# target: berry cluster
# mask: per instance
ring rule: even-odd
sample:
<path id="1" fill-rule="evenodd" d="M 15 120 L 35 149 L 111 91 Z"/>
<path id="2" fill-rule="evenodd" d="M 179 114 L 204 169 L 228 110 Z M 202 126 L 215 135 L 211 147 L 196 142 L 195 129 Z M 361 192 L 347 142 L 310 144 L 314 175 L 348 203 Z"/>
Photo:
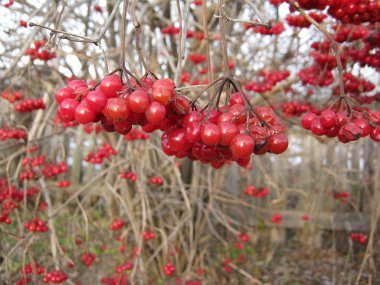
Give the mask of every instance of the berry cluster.
<path id="1" fill-rule="evenodd" d="M 310 54 L 313 58 L 316 63 L 323 69 L 323 68 L 327 68 L 330 70 L 337 67 L 337 63 L 336 58 L 334 55 L 328 53 L 328 51 L 324 52 L 315 51 L 311 51 Z M 347 56 L 343 54 L 339 54 L 340 58 L 343 68 L 345 65 L 347 60 Z"/>
<path id="2" fill-rule="evenodd" d="M 130 88 L 123 85 L 118 75 L 113 74 L 105 77 L 101 82 L 99 87 L 92 91 L 89 90 L 85 82 L 78 80 L 73 80 L 68 83 L 68 88 L 62 88 L 58 90 L 55 97 L 60 106 L 57 112 L 64 121 L 76 121 L 81 124 L 87 124 L 93 122 L 100 121 L 104 129 L 109 132 L 115 131 L 124 135 L 130 132 L 133 124 L 144 126 L 144 131 L 148 130 L 153 131 L 159 127 L 160 123 L 166 122 L 166 115 L 171 116 L 185 112 L 189 109 L 188 100 L 182 96 L 176 96 L 174 92 L 174 84 L 169 80 L 158 80 L 154 82 L 149 78 L 144 79 L 139 83 L 145 86 L 136 85 L 132 88 L 134 92 L 129 92 Z"/>
<path id="3" fill-rule="evenodd" d="M 330 6 L 328 10 L 328 13 L 335 18 L 343 23 L 349 23 L 358 24 L 362 23 L 367 22 L 375 23 L 380 21 L 380 6 L 378 1 L 358 0 L 330 0 L 329 3 Z"/>
<path id="4" fill-rule="evenodd" d="M 302 28 L 307 28 L 311 26 L 311 23 L 302 15 L 288 15 L 286 18 L 286 20 L 289 26 L 297 27 Z M 309 12 L 309 16 L 315 20 L 316 22 L 321 23 L 327 16 L 326 14 L 320 13 L 311 12 L 310 14 Z"/>
<path id="5" fill-rule="evenodd" d="M 39 191 L 40 190 L 36 187 L 30 187 L 30 188 L 26 190 L 26 193 L 27 197 L 32 197 L 38 193 Z"/>
<path id="6" fill-rule="evenodd" d="M 14 4 L 14 0 L 8 0 L 8 2 L 2 5 L 6 8 L 9 8 L 10 7 Z"/>
<path id="7" fill-rule="evenodd" d="M 172 263 L 168 262 L 163 268 L 163 271 L 166 276 L 170 277 L 175 271 L 175 267 Z"/>
<path id="8" fill-rule="evenodd" d="M 22 139 L 27 137 L 27 134 L 25 130 L 21 129 L 11 128 L 7 127 L 4 127 L 0 128 L 0 141 L 4 141 L 8 139 L 16 139 L 14 140 Z"/>
<path id="9" fill-rule="evenodd" d="M 262 80 L 258 82 L 252 81 L 247 83 L 245 88 L 249 91 L 253 91 L 259 93 L 261 93 L 269 91 L 278 83 L 282 81 L 290 76 L 290 72 L 285 70 L 286 71 L 278 71 L 268 72 L 263 70 L 258 73 L 258 76 L 262 78 Z"/>
<path id="10" fill-rule="evenodd" d="M 334 40 L 339 43 L 356 41 L 359 40 L 365 40 L 369 34 L 371 32 L 370 31 L 367 27 L 354 25 L 337 25 L 335 28 L 336 32 L 334 36 Z"/>
<path id="11" fill-rule="evenodd" d="M 281 104 L 281 108 L 284 115 L 284 116 L 289 117 L 296 116 L 298 117 L 302 115 L 303 113 L 312 111 L 313 112 L 318 111 L 309 103 L 297 101 L 291 101 L 289 102 L 282 102 Z"/>
<path id="12" fill-rule="evenodd" d="M 336 192 L 335 190 L 332 194 L 334 200 L 340 200 L 342 203 L 346 203 L 348 198 L 350 197 L 350 194 L 346 191 L 342 191 Z"/>
<path id="13" fill-rule="evenodd" d="M 195 64 L 199 64 L 205 62 L 206 60 L 206 56 L 202 54 L 191 53 L 190 55 L 189 53 L 189 60 Z"/>
<path id="14" fill-rule="evenodd" d="M 148 241 L 151 240 L 155 239 L 156 236 L 154 232 L 146 231 L 143 233 L 143 236 L 144 240 Z"/>
<path id="15" fill-rule="evenodd" d="M 373 141 L 380 141 L 380 112 L 370 110 L 363 112 L 357 112 L 355 111 L 350 113 L 346 111 L 341 111 L 337 112 L 330 109 L 325 109 L 319 117 L 313 113 L 308 113 L 303 116 L 301 123 L 303 128 L 310 130 L 316 135 L 320 136 L 325 135 L 332 138 L 337 136 L 339 140 L 344 143 L 357 140 L 362 137 L 370 136 Z"/>
<path id="16" fill-rule="evenodd" d="M 58 164 L 49 164 L 42 167 L 41 171 L 43 174 L 45 179 L 49 179 L 50 178 L 58 175 L 61 173 L 66 173 L 68 170 L 68 168 L 65 162 L 62 162 Z"/>
<path id="17" fill-rule="evenodd" d="M 82 260 L 86 267 L 90 267 L 95 260 L 96 256 L 95 254 L 91 253 L 84 253 L 82 256 Z"/>
<path id="18" fill-rule="evenodd" d="M 162 136 L 162 145 L 164 152 L 168 155 L 174 155 L 179 158 L 188 157 L 194 160 L 199 160 L 204 163 L 210 163 L 213 167 L 218 168 L 228 161 L 237 161 L 238 165 L 246 166 L 249 162 L 251 153 L 262 154 L 268 151 L 273 153 L 278 154 L 286 150 L 288 143 L 286 136 L 282 133 L 283 129 L 278 120 L 271 109 L 266 107 L 259 107 L 255 109 L 255 114 L 246 114 L 244 105 L 239 103 L 243 100 L 239 93 L 232 95 L 227 112 L 217 111 L 213 108 L 204 110 L 203 112 L 193 111 L 184 116 L 180 125 L 176 124 L 167 127 Z"/>
<path id="19" fill-rule="evenodd" d="M 30 278 L 32 277 L 24 277 L 26 276 L 23 277 L 16 282 L 16 285 L 26 285 L 30 283 L 32 279 Z"/>
<path id="20" fill-rule="evenodd" d="M 91 152 L 87 154 L 84 160 L 92 164 L 100 164 L 104 161 L 103 160 L 108 158 L 111 156 L 117 155 L 118 153 L 112 146 L 106 143 L 102 143 L 101 147 L 96 151 L 98 152 Z"/>
<path id="21" fill-rule="evenodd" d="M 316 9 L 319 10 L 323 10 L 326 8 L 328 0 L 297 0 L 297 2 L 301 8 L 305 9 L 306 10 Z M 275 0 L 273 1 L 279 2 L 279 0 Z M 283 2 L 285 1 L 280 1 Z M 336 0 L 332 0 L 334 1 Z"/>
<path id="22" fill-rule="evenodd" d="M 350 233 L 349 235 L 350 239 L 360 244 L 365 244 L 367 240 L 367 238 L 365 234 L 361 233 Z"/>
<path id="23" fill-rule="evenodd" d="M 41 156 L 31 157 L 33 158 L 27 157 L 23 158 L 23 159 L 21 163 L 22 167 L 30 166 L 33 167 L 37 167 L 45 163 L 46 157 L 45 155 L 39 155 Z"/>
<path id="24" fill-rule="evenodd" d="M 149 178 L 149 183 L 155 185 L 163 185 L 164 181 L 161 177 L 155 176 L 153 176 Z"/>
<path id="25" fill-rule="evenodd" d="M 204 39 L 204 33 L 199 31 L 193 31 L 189 30 L 188 32 L 187 30 L 187 38 L 192 38 L 196 40 L 200 40 L 199 41 Z"/>
<path id="26" fill-rule="evenodd" d="M 369 66 L 375 68 L 380 68 L 380 50 L 372 50 L 372 48 L 368 45 L 366 45 L 362 48 L 358 49 L 346 47 L 344 51 L 347 56 L 351 58 L 351 60 L 360 63 L 360 67 Z"/>
<path id="27" fill-rule="evenodd" d="M 26 50 L 25 55 L 29 56 L 31 59 L 33 61 L 37 59 L 39 59 L 46 62 L 56 57 L 56 54 L 53 52 L 51 52 L 45 48 L 46 42 L 47 44 L 46 40 L 42 40 L 40 41 L 36 41 L 33 43 L 33 47 Z"/>
<path id="28" fill-rule="evenodd" d="M 168 25 L 170 26 L 167 26 L 161 29 L 161 33 L 167 35 L 175 35 L 180 33 L 180 29 L 172 25 Z"/>
<path id="29" fill-rule="evenodd" d="M 48 272 L 43 278 L 42 281 L 44 283 L 48 283 L 50 282 L 56 284 L 62 283 L 68 279 L 68 276 L 63 272 L 59 270 L 55 270 L 57 271 Z"/>
<path id="30" fill-rule="evenodd" d="M 120 178 L 122 179 L 126 179 L 130 181 L 135 182 L 137 179 L 137 175 L 136 173 L 131 171 L 132 172 L 124 172 L 119 174 Z"/>
<path id="31" fill-rule="evenodd" d="M 264 35 L 280 35 L 285 29 L 285 28 L 282 22 L 279 22 L 272 25 L 270 29 L 263 27 L 254 26 L 253 29 L 254 32 Z"/>
<path id="32" fill-rule="evenodd" d="M 37 174 L 32 170 L 28 169 L 23 172 L 19 174 L 19 180 L 21 181 L 28 180 L 32 180 L 37 178 Z"/>
<path id="33" fill-rule="evenodd" d="M 283 217 L 281 214 L 276 213 L 272 215 L 271 219 L 272 223 L 277 224 L 281 224 Z"/>
<path id="34" fill-rule="evenodd" d="M 30 232 L 44 232 L 48 231 L 48 227 L 46 226 L 45 222 L 44 222 L 38 218 L 35 218 L 35 219 L 29 222 L 26 222 L 24 225 L 25 229 L 26 229 Z"/>
<path id="35" fill-rule="evenodd" d="M 4 223 L 8 225 L 10 225 L 12 222 L 11 218 L 9 217 L 10 213 L 9 211 L 4 211 L 4 209 L 1 213 L 0 211 L 0 223 Z"/>
<path id="36" fill-rule="evenodd" d="M 139 139 L 144 139 L 148 137 L 135 129 L 133 135 L 128 135 L 132 129 L 132 125 L 140 125 L 145 133 L 149 133 L 159 129 L 164 132 L 161 138 L 163 151 L 170 156 L 174 155 L 180 158 L 186 157 L 206 163 L 210 163 L 215 167 L 220 167 L 227 161 L 236 160 L 241 165 L 248 165 L 250 153 L 262 154 L 268 151 L 278 154 L 284 151 L 287 147 L 288 142 L 282 127 L 270 108 L 260 107 L 248 112 L 243 99 L 238 92 L 230 96 L 230 101 L 224 112 L 215 108 L 209 107 L 201 111 L 196 110 L 195 101 L 190 112 L 190 101 L 184 96 L 175 93 L 173 82 L 169 79 L 155 80 L 145 76 L 141 81 L 136 80 L 128 86 L 124 85 L 117 74 L 107 75 L 96 87 L 88 87 L 84 81 L 78 80 L 69 81 L 67 87 L 59 89 L 55 94 L 55 98 L 59 105 L 58 114 L 63 121 L 75 121 L 81 124 L 86 124 L 100 121 L 103 129 L 109 132 L 115 131 L 124 135 L 126 140 Z M 265 78 L 268 91 L 278 82 L 288 77 L 290 73 L 286 71 L 280 72 L 269 72 L 261 71 L 258 75 Z M 101 163 L 103 158 L 117 153 L 109 146 L 105 145 L 97 154 L 91 153 L 84 160 L 94 163 Z M 159 184 L 164 181 L 150 181 L 150 183 Z"/>
<path id="37" fill-rule="evenodd" d="M 32 110 L 43 109 L 43 110 L 47 107 L 41 98 L 39 99 L 28 99 L 19 101 L 15 104 L 14 108 L 16 112 L 24 113 L 34 111 Z"/>
<path id="38" fill-rule="evenodd" d="M 244 192 L 246 195 L 258 198 L 263 198 L 269 195 L 269 188 L 265 187 L 260 188 L 256 188 L 252 185 L 249 185 L 244 191 Z"/>
<path id="39" fill-rule="evenodd" d="M 24 275 L 30 274 L 39 275 L 43 274 L 45 272 L 45 268 L 39 264 L 37 263 L 28 263 L 21 269 L 21 273 Z"/>
<path id="40" fill-rule="evenodd" d="M 0 97 L 10 102 L 11 103 L 15 103 L 13 102 L 21 100 L 23 99 L 23 95 L 22 91 L 9 92 L 5 91 L 0 93 Z"/>
<path id="41" fill-rule="evenodd" d="M 112 231 L 120 231 L 124 225 L 124 223 L 121 219 L 117 219 L 115 220 L 109 225 L 109 229 Z"/>
<path id="42" fill-rule="evenodd" d="M 123 272 L 132 270 L 134 266 L 135 265 L 131 262 L 129 262 L 127 261 L 120 265 L 115 268 L 115 272 L 119 274 L 123 273 Z"/>
<path id="43" fill-rule="evenodd" d="M 331 71 L 327 69 L 325 70 L 318 65 L 313 64 L 309 67 L 302 69 L 298 72 L 298 75 L 304 85 L 308 84 L 322 87 L 331 85 L 334 81 L 333 75 Z"/>
<path id="44" fill-rule="evenodd" d="M 356 94 L 360 93 L 369 92 L 375 89 L 375 85 L 372 83 L 364 79 L 360 79 L 350 73 L 344 73 L 343 75 L 344 89 L 346 93 Z"/>
<path id="45" fill-rule="evenodd" d="M 61 180 L 63 181 L 58 181 L 57 187 L 58 186 L 60 188 L 66 188 L 70 187 L 71 182 L 68 180 Z"/>

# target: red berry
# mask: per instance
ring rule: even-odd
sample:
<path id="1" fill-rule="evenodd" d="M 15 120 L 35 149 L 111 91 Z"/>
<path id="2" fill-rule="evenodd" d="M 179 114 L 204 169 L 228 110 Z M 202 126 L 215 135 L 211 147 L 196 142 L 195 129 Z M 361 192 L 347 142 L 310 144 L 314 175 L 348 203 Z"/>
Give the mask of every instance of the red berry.
<path id="1" fill-rule="evenodd" d="M 87 103 L 90 109 L 95 110 L 93 111 L 99 112 L 103 111 L 103 110 L 106 105 L 107 101 L 107 98 L 100 90 L 90 91 L 86 98 L 87 99 Z"/>
<path id="2" fill-rule="evenodd" d="M 310 130 L 311 128 L 312 121 L 317 117 L 317 115 L 313 113 L 307 113 L 302 117 L 301 124 L 304 129 Z"/>
<path id="3" fill-rule="evenodd" d="M 323 128 L 327 129 L 331 128 L 335 126 L 336 115 L 335 112 L 329 109 L 322 111 L 320 118 L 320 122 Z"/>
<path id="4" fill-rule="evenodd" d="M 284 134 L 274 134 L 269 137 L 268 147 L 270 152 L 275 154 L 279 154 L 285 151 L 288 147 L 288 139 L 286 135 Z"/>
<path id="5" fill-rule="evenodd" d="M 129 107 L 126 100 L 122 98 L 109 98 L 105 107 L 103 110 L 103 114 L 108 118 L 114 121 L 120 120 L 124 120 L 128 118 L 130 112 Z"/>
<path id="6" fill-rule="evenodd" d="M 377 125 L 376 127 L 372 129 L 370 135 L 371 139 L 377 142 L 380 142 L 380 125 Z"/>
<path id="7" fill-rule="evenodd" d="M 321 136 L 325 134 L 326 132 L 325 128 L 323 128 L 319 117 L 315 117 L 317 118 L 314 118 L 311 124 L 311 131 L 316 135 Z"/>
<path id="8" fill-rule="evenodd" d="M 59 105 L 63 100 L 70 99 L 68 98 L 74 99 L 75 97 L 74 93 L 73 95 L 74 90 L 70 88 L 61 88 L 57 90 L 55 94 L 55 99 Z"/>
<path id="9" fill-rule="evenodd" d="M 221 139 L 221 134 L 218 125 L 217 125 L 213 123 L 205 123 L 201 128 L 201 139 L 203 143 L 210 146 L 214 146 L 218 144 L 219 143 Z"/>
<path id="10" fill-rule="evenodd" d="M 238 128 L 235 123 L 230 122 L 226 121 L 228 122 L 222 122 L 218 124 L 220 132 L 221 132 L 221 139 L 220 144 L 225 146 L 229 146 L 234 138 L 239 132 Z"/>
<path id="11" fill-rule="evenodd" d="M 164 105 L 158 102 L 152 102 L 145 113 L 145 115 L 148 121 L 153 124 L 155 125 L 159 125 L 161 121 L 165 118 L 166 114 L 166 109 Z"/>
<path id="12" fill-rule="evenodd" d="M 190 149 L 192 145 L 186 138 L 186 134 L 184 129 L 174 129 L 170 134 L 168 138 L 168 142 L 169 146 L 173 151 L 177 152 L 182 151 L 186 151 Z"/>
<path id="13" fill-rule="evenodd" d="M 77 100 L 73 99 L 66 99 L 62 101 L 59 107 L 59 113 L 62 119 L 63 119 L 66 121 L 74 121 L 75 119 L 75 111 L 79 103 Z"/>
<path id="14" fill-rule="evenodd" d="M 253 152 L 255 144 L 254 140 L 250 135 L 244 134 L 239 134 L 235 136 L 231 142 L 230 147 L 230 149 L 232 153 L 235 158 L 243 158 L 249 156 Z"/>
<path id="15" fill-rule="evenodd" d="M 103 92 L 106 97 L 110 98 L 115 97 L 117 96 L 117 92 L 120 92 L 122 88 L 122 83 L 120 78 L 117 74 L 113 74 L 111 75 L 105 76 L 100 85 L 100 90 Z"/>
<path id="16" fill-rule="evenodd" d="M 132 92 L 129 97 L 128 99 L 129 101 L 129 106 L 132 111 L 136 113 L 143 113 L 146 111 L 150 104 L 150 98 L 148 94 L 144 91 L 140 90 L 135 90 L 137 91 Z"/>
<path id="17" fill-rule="evenodd" d="M 173 81 L 168 79 L 162 79 L 154 82 L 152 88 L 152 100 L 155 101 L 162 103 L 164 105 L 168 105 L 175 94 Z"/>

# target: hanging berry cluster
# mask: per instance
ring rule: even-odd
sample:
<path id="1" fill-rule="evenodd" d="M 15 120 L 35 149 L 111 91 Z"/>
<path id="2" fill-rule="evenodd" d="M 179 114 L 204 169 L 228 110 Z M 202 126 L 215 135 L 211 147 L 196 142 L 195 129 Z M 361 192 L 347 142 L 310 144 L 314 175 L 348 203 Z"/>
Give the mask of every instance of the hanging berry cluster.
<path id="1" fill-rule="evenodd" d="M 51 52 L 45 47 L 47 42 L 45 41 L 47 40 L 42 40 L 40 41 L 36 41 L 33 43 L 33 47 L 27 49 L 25 53 L 25 55 L 29 56 L 32 61 L 39 59 L 46 62 L 56 57 L 56 54 L 53 52 Z"/>
<path id="2" fill-rule="evenodd" d="M 22 129 L 10 128 L 5 126 L 1 128 L 0 129 L 0 141 L 4 141 L 8 139 L 13 139 L 17 140 L 25 138 L 27 135 L 26 131 Z"/>
<path id="3" fill-rule="evenodd" d="M 358 108 L 358 110 L 353 110 L 346 100 L 350 99 L 342 97 L 328 109 L 324 110 L 319 116 L 314 113 L 308 113 L 303 116 L 301 123 L 303 128 L 309 130 L 314 134 L 320 136 L 326 135 L 328 137 L 338 137 L 339 141 L 345 143 L 356 140 L 369 135 L 372 140 L 379 142 L 380 140 L 380 112 Z M 345 106 L 342 106 L 342 102 L 345 102 Z"/>
<path id="4" fill-rule="evenodd" d="M 57 271 L 52 271 L 47 273 L 43 278 L 42 281 L 43 283 L 47 283 L 52 282 L 50 283 L 57 284 L 62 283 L 68 279 L 68 275 L 63 272 L 59 270 L 55 270 Z"/>
<path id="5" fill-rule="evenodd" d="M 199 111 L 195 101 L 191 103 L 186 97 L 175 92 L 174 83 L 168 79 L 156 80 L 146 76 L 141 79 L 128 80 L 125 85 L 117 74 L 107 75 L 98 85 L 88 86 L 84 81 L 78 80 L 69 81 L 67 87 L 58 89 L 54 97 L 59 105 L 57 112 L 62 121 L 84 124 L 99 122 L 105 131 L 126 135 L 125 139 L 131 139 L 128 135 L 131 131 L 133 125 L 140 125 L 145 133 L 149 133 L 159 129 L 163 131 L 162 140 L 162 148 L 167 155 L 182 158 L 186 157 L 206 163 L 210 163 L 215 167 L 221 167 L 226 161 L 237 161 L 241 165 L 247 165 L 251 153 L 260 154 L 267 152 L 278 154 L 286 150 L 288 143 L 286 136 L 282 133 L 284 129 L 270 108 L 260 107 L 254 109 L 249 107 L 247 99 L 243 99 L 239 92 L 232 95 L 224 110 L 219 110 L 217 106 L 209 106 Z M 271 79 L 272 85 L 288 76 L 289 72 L 273 73 L 264 72 L 263 76 Z M 90 154 L 85 160 L 94 163 L 101 162 L 101 158 L 97 159 L 94 154 Z M 215 97 L 220 97 L 224 85 L 230 80 L 236 87 L 236 82 L 231 79 L 224 79 L 220 92 Z M 139 135 L 142 139 L 146 137 Z"/>
<path id="6" fill-rule="evenodd" d="M 22 91 L 18 91 L 12 92 L 5 91 L 0 93 L 0 97 L 10 102 L 10 103 L 14 103 L 15 101 L 22 100 L 23 98 L 23 93 Z"/>
<path id="7" fill-rule="evenodd" d="M 24 113 L 26 112 L 30 112 L 34 110 L 43 109 L 43 110 L 47 107 L 41 98 L 38 99 L 28 99 L 19 101 L 15 104 L 14 108 L 16 112 Z"/>
<path id="8" fill-rule="evenodd" d="M 266 92 L 272 90 L 275 85 L 289 77 L 290 73 L 290 72 L 286 70 L 284 71 L 274 71 L 270 72 L 268 71 L 262 70 L 258 72 L 258 76 L 263 80 L 257 81 L 251 81 L 247 83 L 245 87 L 249 91 L 253 91 L 259 93 L 260 93 Z"/>

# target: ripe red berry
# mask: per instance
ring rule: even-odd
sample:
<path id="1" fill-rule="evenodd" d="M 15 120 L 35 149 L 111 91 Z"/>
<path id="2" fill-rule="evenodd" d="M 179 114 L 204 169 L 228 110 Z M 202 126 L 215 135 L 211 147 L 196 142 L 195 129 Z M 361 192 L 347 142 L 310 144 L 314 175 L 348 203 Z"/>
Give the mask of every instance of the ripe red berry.
<path id="1" fill-rule="evenodd" d="M 59 107 L 59 113 L 61 118 L 66 121 L 74 121 L 75 119 L 75 111 L 79 103 L 77 100 L 73 99 L 66 99 L 62 101 Z"/>
<path id="2" fill-rule="evenodd" d="M 254 140 L 250 135 L 246 134 L 237 134 L 233 139 L 230 144 L 230 149 L 232 153 L 235 158 L 243 158 L 249 156 L 253 152 L 255 144 Z"/>
<path id="3" fill-rule="evenodd" d="M 322 125 L 319 117 L 315 117 L 317 118 L 314 118 L 311 124 L 311 131 L 316 135 L 320 136 L 324 135 L 326 131 L 323 127 Z"/>
<path id="4" fill-rule="evenodd" d="M 129 107 L 126 100 L 122 98 L 109 98 L 105 107 L 103 110 L 103 114 L 108 118 L 114 121 L 123 120 L 127 119 L 129 115 L 130 112 Z"/>
<path id="5" fill-rule="evenodd" d="M 213 123 L 205 123 L 201 128 L 201 139 L 203 143 L 210 146 L 213 146 L 218 145 L 221 139 L 221 133 L 219 129 L 218 125 L 217 125 Z"/>
<path id="6" fill-rule="evenodd" d="M 302 118 L 301 123 L 302 127 L 307 130 L 310 130 L 311 128 L 312 121 L 317 117 L 317 115 L 313 113 L 306 113 Z"/>
<path id="7" fill-rule="evenodd" d="M 130 95 L 128 99 L 129 101 L 129 106 L 132 111 L 136 113 L 143 113 L 146 111 L 150 104 L 150 98 L 148 94 L 144 91 L 140 90 L 133 91 Z"/>
<path id="8" fill-rule="evenodd" d="M 71 98 L 72 99 L 76 98 L 75 97 L 74 93 L 73 95 L 74 90 L 70 88 L 61 88 L 57 90 L 55 94 L 55 99 L 58 104 L 60 104 L 63 100 Z"/>
<path id="9" fill-rule="evenodd" d="M 288 147 L 288 139 L 286 135 L 284 134 L 274 134 L 269 137 L 268 147 L 270 152 L 275 154 L 279 154 L 285 151 Z"/>
<path id="10" fill-rule="evenodd" d="M 222 122 L 218 124 L 221 135 L 221 139 L 220 144 L 225 146 L 229 146 L 234 138 L 239 132 L 238 128 L 235 123 L 230 122 L 226 121 L 228 122 Z"/>
<path id="11" fill-rule="evenodd" d="M 100 90 L 104 93 L 106 97 L 111 98 L 116 97 L 118 92 L 120 92 L 122 88 L 122 83 L 120 78 L 117 74 L 113 74 L 111 75 L 105 76 L 100 85 Z"/>
<path id="12" fill-rule="evenodd" d="M 186 138 L 186 134 L 184 129 L 179 129 L 179 128 L 174 130 L 169 134 L 168 141 L 169 146 L 174 152 L 185 151 L 186 151 L 190 149 L 192 145 Z"/>
<path id="13" fill-rule="evenodd" d="M 155 125 L 159 125 L 166 115 L 166 109 L 164 105 L 158 102 L 152 102 L 145 113 L 145 115 L 147 119 L 151 124 Z"/>
<path id="14" fill-rule="evenodd" d="M 152 88 L 152 100 L 155 101 L 162 103 L 164 105 L 168 105 L 175 94 L 174 88 L 174 84 L 172 80 L 165 79 L 161 79 L 154 82 Z"/>
<path id="15" fill-rule="evenodd" d="M 377 142 L 380 142 L 380 125 L 378 125 L 374 128 L 373 128 L 370 134 L 371 139 Z"/>
<path id="16" fill-rule="evenodd" d="M 369 120 L 363 119 L 356 119 L 352 120 L 352 124 L 353 123 L 359 127 L 362 131 L 361 137 L 365 137 L 369 135 L 371 131 L 371 127 L 368 121 Z"/>
<path id="17" fill-rule="evenodd" d="M 107 101 L 107 97 L 99 90 L 95 90 L 88 93 L 87 98 L 86 96 L 88 107 L 91 109 L 97 112 L 99 112 L 103 111 L 103 110 L 106 105 Z"/>
<path id="18" fill-rule="evenodd" d="M 75 112 L 75 119 L 78 123 L 83 124 L 87 124 L 95 121 L 97 114 L 98 113 L 91 109 L 90 109 L 87 103 L 87 100 L 82 100 L 82 102 L 76 107 Z"/>
<path id="19" fill-rule="evenodd" d="M 320 118 L 320 122 L 323 128 L 328 129 L 329 129 L 335 126 L 336 115 L 335 112 L 330 109 L 329 109 L 322 111 Z"/>

